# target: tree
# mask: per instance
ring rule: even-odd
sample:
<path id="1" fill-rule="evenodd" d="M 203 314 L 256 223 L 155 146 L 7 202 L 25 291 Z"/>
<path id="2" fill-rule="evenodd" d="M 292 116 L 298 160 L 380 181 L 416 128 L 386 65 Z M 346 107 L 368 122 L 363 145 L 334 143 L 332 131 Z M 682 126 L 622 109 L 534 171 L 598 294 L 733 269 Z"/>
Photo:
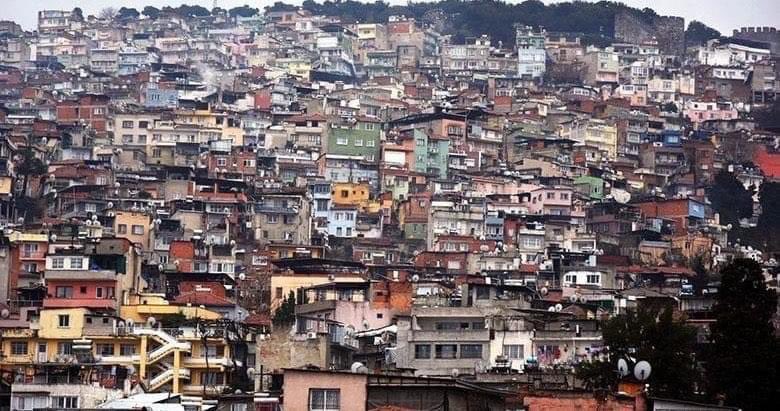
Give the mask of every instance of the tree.
<path id="1" fill-rule="evenodd" d="M 731 173 L 725 170 L 721 170 L 715 177 L 712 185 L 707 191 L 707 198 L 711 201 L 713 209 L 719 213 L 721 224 L 729 224 L 738 225 L 740 219 L 753 217 L 753 193 L 747 190 L 739 180 Z"/>
<path id="2" fill-rule="evenodd" d="M 72 11 L 72 20 L 79 22 L 83 22 L 84 20 L 83 12 L 81 8 L 79 7 L 75 7 Z"/>
<path id="3" fill-rule="evenodd" d="M 296 307 L 295 293 L 291 290 L 288 296 L 281 305 L 276 311 L 274 315 L 272 320 L 274 325 L 278 326 L 282 326 L 289 325 L 293 323 L 295 319 L 295 305 Z"/>
<path id="4" fill-rule="evenodd" d="M 759 192 L 759 200 L 761 207 L 761 213 L 759 217 L 757 226 L 751 230 L 753 239 L 752 243 L 757 247 L 762 247 L 765 243 L 770 251 L 780 249 L 780 235 L 777 234 L 780 229 L 780 183 L 768 182 L 764 182 L 761 186 Z"/>
<path id="5" fill-rule="evenodd" d="M 751 259 L 736 259 L 721 271 L 721 283 L 712 312 L 716 321 L 710 328 L 712 344 L 709 350 L 706 371 L 709 393 L 714 397 L 724 397 L 726 404 L 740 407 L 746 410 L 756 410 L 775 409 L 775 400 L 780 393 L 780 383 L 778 376 L 779 344 L 773 333 L 772 317 L 777 308 L 777 297 L 774 291 L 766 288 L 761 266 Z"/>
<path id="6" fill-rule="evenodd" d="M 147 17 L 151 19 L 157 19 L 161 13 L 160 9 L 157 8 L 152 6 L 147 6 L 142 10 L 142 14 Z"/>
<path id="7" fill-rule="evenodd" d="M 652 372 L 648 380 L 651 395 L 681 399 L 692 397 L 696 380 L 698 375 L 694 358 L 696 335 L 695 329 L 686 325 L 683 320 L 674 319 L 672 305 L 660 306 L 639 305 L 639 308 L 614 317 L 603 324 L 602 332 L 605 346 L 607 347 L 609 359 L 583 364 L 578 367 L 577 373 L 591 388 L 614 389 L 618 380 L 617 371 L 617 361 L 621 358 L 648 361 L 652 367 Z"/>
<path id="8" fill-rule="evenodd" d="M 685 38 L 689 45 L 702 44 L 712 39 L 716 39 L 721 37 L 721 33 L 715 29 L 708 26 L 703 23 L 693 19 L 689 24 L 685 34 Z"/>
<path id="9" fill-rule="evenodd" d="M 101 9 L 98 16 L 100 19 L 107 20 L 111 20 L 115 18 L 117 14 L 117 10 L 113 7 L 106 7 L 102 9 Z"/>
<path id="10" fill-rule="evenodd" d="M 257 15 L 259 12 L 259 10 L 246 5 L 243 6 L 235 7 L 229 10 L 229 15 L 234 18 L 238 16 L 243 17 L 251 17 Z"/>
<path id="11" fill-rule="evenodd" d="M 140 14 L 135 8 L 131 8 L 121 7 L 117 13 L 116 17 L 121 20 L 126 20 L 135 19 L 139 18 Z"/>
<path id="12" fill-rule="evenodd" d="M 196 5 L 191 6 L 184 4 L 174 9 L 173 10 L 181 17 L 187 18 L 196 17 L 204 17 L 210 15 L 210 11 L 204 7 Z"/>

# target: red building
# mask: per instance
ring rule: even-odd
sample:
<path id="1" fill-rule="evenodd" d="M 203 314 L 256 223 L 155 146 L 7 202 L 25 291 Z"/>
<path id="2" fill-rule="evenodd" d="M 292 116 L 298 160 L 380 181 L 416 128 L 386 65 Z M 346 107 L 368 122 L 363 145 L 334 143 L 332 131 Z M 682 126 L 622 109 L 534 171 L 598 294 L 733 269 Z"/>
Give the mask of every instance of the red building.
<path id="1" fill-rule="evenodd" d="M 103 95 L 86 94 L 79 97 L 75 100 L 65 100 L 57 103 L 56 108 L 57 121 L 60 123 L 71 124 L 83 123 L 93 129 L 99 134 L 105 133 L 107 122 L 110 97 Z"/>

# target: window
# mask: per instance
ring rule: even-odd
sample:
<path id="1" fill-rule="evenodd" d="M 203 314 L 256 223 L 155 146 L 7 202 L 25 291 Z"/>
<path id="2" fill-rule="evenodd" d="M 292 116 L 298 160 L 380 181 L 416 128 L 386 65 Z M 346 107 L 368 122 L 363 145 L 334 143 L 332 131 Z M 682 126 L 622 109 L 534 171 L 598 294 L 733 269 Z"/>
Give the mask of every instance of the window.
<path id="1" fill-rule="evenodd" d="M 339 145 L 348 145 L 348 139 L 343 137 L 338 137 L 336 140 L 336 144 Z"/>
<path id="2" fill-rule="evenodd" d="M 64 269 L 64 257 L 56 257 L 52 259 L 52 268 L 55 269 Z"/>
<path id="3" fill-rule="evenodd" d="M 13 341 L 11 344 L 11 355 L 14 356 L 18 356 L 27 355 L 28 353 L 28 345 L 26 341 Z"/>
<path id="4" fill-rule="evenodd" d="M 156 148 L 152 150 L 152 157 L 155 158 L 160 158 L 162 154 L 162 150 L 158 148 Z"/>
<path id="5" fill-rule="evenodd" d="M 130 129 L 134 127 L 134 122 L 132 121 L 123 121 L 122 124 L 122 128 L 126 129 Z"/>
<path id="6" fill-rule="evenodd" d="M 136 349 L 135 345 L 131 344 L 121 344 L 120 347 L 120 355 L 123 356 L 131 356 L 136 354 Z"/>
<path id="7" fill-rule="evenodd" d="M 226 166 L 227 162 L 226 158 L 217 158 L 216 160 L 217 166 L 223 167 Z"/>
<path id="8" fill-rule="evenodd" d="M 127 225 L 125 224 L 119 224 L 117 230 L 118 233 L 121 234 L 126 234 L 127 232 Z"/>
<path id="9" fill-rule="evenodd" d="M 428 344 L 416 344 L 415 347 L 415 359 L 430 359 L 431 357 L 431 346 Z"/>
<path id="10" fill-rule="evenodd" d="M 555 193 L 553 192 L 550 192 L 546 193 L 546 198 L 549 199 L 554 199 L 555 197 Z"/>
<path id="11" fill-rule="evenodd" d="M 144 233 L 144 226 L 140 225 L 132 225 L 132 234 L 135 235 L 143 235 Z"/>
<path id="12" fill-rule="evenodd" d="M 32 255 L 38 252 L 38 244 L 31 244 L 27 243 L 23 245 L 23 252 L 22 257 L 28 258 L 33 256 Z"/>
<path id="13" fill-rule="evenodd" d="M 366 141 L 365 146 L 368 147 L 375 147 L 375 141 L 370 139 Z"/>
<path id="14" fill-rule="evenodd" d="M 346 229 L 346 236 L 350 237 L 351 235 L 352 237 L 352 228 L 348 227 Z"/>
<path id="15" fill-rule="evenodd" d="M 283 288 L 281 287 L 276 287 L 275 293 L 275 297 L 276 299 L 280 299 L 283 298 Z"/>
<path id="16" fill-rule="evenodd" d="M 457 345 L 453 344 L 437 344 L 435 347 L 435 359 L 457 359 Z"/>
<path id="17" fill-rule="evenodd" d="M 353 144 L 357 147 L 362 147 L 363 145 L 363 140 L 361 139 L 355 139 L 355 144 Z"/>
<path id="18" fill-rule="evenodd" d="M 96 290 L 96 298 L 103 298 L 103 288 L 101 287 L 97 287 Z"/>
<path id="19" fill-rule="evenodd" d="M 317 211 L 321 212 L 329 210 L 328 209 L 328 204 L 329 200 L 325 199 L 317 199 L 316 201 L 317 207 Z"/>
<path id="20" fill-rule="evenodd" d="M 58 315 L 58 326 L 61 328 L 68 328 L 70 325 L 69 319 L 69 315 Z M 72 291 L 71 289 L 71 293 L 72 295 Z"/>
<path id="21" fill-rule="evenodd" d="M 140 144 L 146 144 L 147 142 L 147 136 L 145 135 L 139 135 L 138 138 L 137 142 Z"/>
<path id="22" fill-rule="evenodd" d="M 55 297 L 58 298 L 65 298 L 69 299 L 73 297 L 73 287 L 69 286 L 57 286 L 55 289 Z"/>
<path id="23" fill-rule="evenodd" d="M 114 354 L 114 344 L 97 344 L 97 346 L 96 353 L 101 356 L 113 356 Z"/>
<path id="24" fill-rule="evenodd" d="M 569 194 L 567 193 L 560 193 L 560 198 L 563 200 L 568 200 L 569 198 Z"/>
<path id="25" fill-rule="evenodd" d="M 215 385 L 222 385 L 224 382 L 224 375 L 220 372 L 201 372 L 201 381 L 202 385 L 212 386 Z"/>
<path id="26" fill-rule="evenodd" d="M 78 396 L 52 396 L 52 408 L 69 409 L 78 409 Z"/>
<path id="27" fill-rule="evenodd" d="M 57 354 L 60 355 L 71 355 L 72 353 L 72 343 L 68 342 L 59 342 L 57 348 Z"/>
<path id="28" fill-rule="evenodd" d="M 70 260 L 70 268 L 73 269 L 82 269 L 83 267 L 83 261 L 82 257 L 71 257 Z"/>
<path id="29" fill-rule="evenodd" d="M 512 344 L 514 345 L 503 345 L 503 356 L 509 359 L 524 359 L 524 345 L 518 345 Z"/>
<path id="30" fill-rule="evenodd" d="M 340 390 L 336 389 L 310 389 L 309 394 L 309 411 L 321 411 L 340 410 Z"/>
<path id="31" fill-rule="evenodd" d="M 596 274 L 590 274 L 586 275 L 586 283 L 591 284 L 599 284 L 600 282 L 600 275 Z"/>
<path id="32" fill-rule="evenodd" d="M 248 409 L 247 404 L 243 403 L 233 403 L 235 404 L 231 404 L 231 406 L 230 411 L 248 411 Z"/>
<path id="33" fill-rule="evenodd" d="M 460 347 L 461 351 L 460 358 L 469 359 L 482 358 L 482 344 L 462 344 Z"/>

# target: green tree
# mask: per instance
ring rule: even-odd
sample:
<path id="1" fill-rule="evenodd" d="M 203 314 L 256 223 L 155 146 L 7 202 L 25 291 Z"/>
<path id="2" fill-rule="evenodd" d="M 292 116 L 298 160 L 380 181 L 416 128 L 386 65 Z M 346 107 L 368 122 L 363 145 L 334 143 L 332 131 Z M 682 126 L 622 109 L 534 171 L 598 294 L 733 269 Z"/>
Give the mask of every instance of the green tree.
<path id="1" fill-rule="evenodd" d="M 281 305 L 276 311 L 273 317 L 272 321 L 274 325 L 278 326 L 282 326 L 289 325 L 293 323 L 295 319 L 295 310 L 296 304 L 295 293 L 291 290 L 288 296 Z"/>
<path id="2" fill-rule="evenodd" d="M 159 16 L 161 12 L 158 8 L 151 6 L 147 6 L 142 10 L 142 14 L 147 17 L 151 19 L 157 19 Z"/>
<path id="3" fill-rule="evenodd" d="M 723 170 L 715 176 L 713 183 L 707 190 L 707 197 L 712 204 L 713 209 L 720 214 L 720 220 L 722 224 L 729 224 L 738 225 L 740 219 L 753 217 L 753 193 L 746 189 L 740 181 L 730 172 Z"/>
<path id="4" fill-rule="evenodd" d="M 257 8 L 253 8 L 247 5 L 236 7 L 229 10 L 228 14 L 232 17 L 240 16 L 241 17 L 251 17 L 256 15 L 260 12 Z"/>
<path id="5" fill-rule="evenodd" d="M 640 305 L 639 308 L 611 318 L 603 324 L 602 332 L 609 359 L 579 366 L 577 372 L 591 388 L 614 389 L 618 381 L 617 371 L 617 361 L 621 358 L 648 361 L 653 368 L 648 380 L 651 394 L 664 397 L 683 399 L 692 397 L 698 374 L 694 358 L 694 351 L 696 340 L 696 331 L 682 320 L 674 319 L 672 305 L 660 306 L 652 306 Z"/>
<path id="6" fill-rule="evenodd" d="M 721 283 L 712 312 L 717 321 L 710 327 L 712 344 L 709 348 L 706 366 L 709 393 L 716 398 L 725 397 L 726 404 L 739 407 L 746 410 L 763 410 L 774 409 L 777 396 L 780 395 L 780 383 L 778 373 L 779 348 L 772 323 L 772 318 L 777 308 L 777 297 L 774 291 L 767 289 L 761 266 L 751 259 L 736 259 L 721 271 Z"/>
<path id="7" fill-rule="evenodd" d="M 689 24 L 685 33 L 686 42 L 690 45 L 702 44 L 712 39 L 716 39 L 721 37 L 721 33 L 715 29 L 708 26 L 703 23 L 693 19 Z"/>
<path id="8" fill-rule="evenodd" d="M 121 20 L 126 20 L 135 19 L 139 18 L 140 14 L 135 8 L 131 8 L 121 7 L 118 11 L 116 17 Z"/>
<path id="9" fill-rule="evenodd" d="M 83 12 L 81 8 L 79 7 L 75 7 L 72 11 L 72 19 L 75 21 L 79 22 L 83 22 L 84 20 Z"/>

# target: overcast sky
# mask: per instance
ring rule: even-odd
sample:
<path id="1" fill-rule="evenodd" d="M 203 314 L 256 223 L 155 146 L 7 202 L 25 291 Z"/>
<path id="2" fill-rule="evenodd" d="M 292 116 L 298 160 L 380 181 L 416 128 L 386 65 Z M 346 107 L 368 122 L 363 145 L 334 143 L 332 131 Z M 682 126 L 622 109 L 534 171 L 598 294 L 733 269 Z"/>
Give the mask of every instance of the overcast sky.
<path id="1" fill-rule="evenodd" d="M 640 8 L 651 7 L 658 13 L 664 15 L 677 15 L 685 17 L 686 21 L 694 19 L 702 21 L 716 28 L 725 34 L 730 34 L 733 29 L 744 26 L 780 26 L 780 0 L 623 0 L 623 3 Z M 71 9 L 79 5 L 87 14 L 97 14 L 99 10 L 110 5 L 116 8 L 123 6 L 134 7 L 140 11 L 146 5 L 161 7 L 166 5 L 197 4 L 211 8 L 215 0 L 115 0 L 111 1 L 101 0 L 0 0 L 3 10 L 0 14 L 0 19 L 11 19 L 20 23 L 27 29 L 32 29 L 36 25 L 37 11 L 41 9 Z M 225 8 L 248 4 L 254 7 L 261 7 L 272 4 L 275 0 L 216 0 L 219 6 Z M 394 4 L 404 4 L 405 0 L 388 0 Z M 304 0 L 292 0 L 287 3 L 299 4 Z M 562 0 L 543 0 L 548 3 Z M 523 0 L 508 0 L 512 2 L 519 2 Z"/>

